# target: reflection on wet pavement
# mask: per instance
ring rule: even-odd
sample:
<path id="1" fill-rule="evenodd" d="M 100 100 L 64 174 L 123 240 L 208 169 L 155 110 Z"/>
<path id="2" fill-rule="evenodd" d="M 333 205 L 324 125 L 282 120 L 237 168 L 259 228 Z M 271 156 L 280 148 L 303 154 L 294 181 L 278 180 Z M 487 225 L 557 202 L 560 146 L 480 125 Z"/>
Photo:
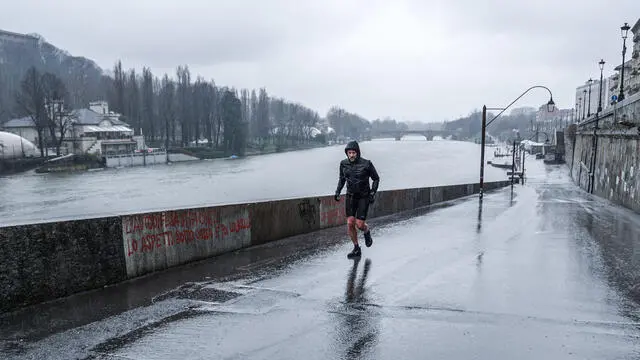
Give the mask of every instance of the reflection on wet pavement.
<path id="1" fill-rule="evenodd" d="M 335 348 L 337 352 L 333 358 L 352 359 L 363 359 L 366 354 L 370 354 L 376 345 L 379 331 L 380 322 L 379 318 L 380 314 L 376 314 L 376 308 L 369 305 L 369 300 L 366 293 L 366 285 L 367 277 L 371 268 L 371 259 L 367 258 L 364 263 L 360 277 L 357 277 L 358 265 L 362 259 L 358 258 L 353 261 L 353 266 L 348 274 L 345 295 L 344 306 L 342 311 L 335 311 L 337 327 L 332 335 L 336 337 L 336 344 Z M 343 351 L 338 352 L 339 349 Z"/>

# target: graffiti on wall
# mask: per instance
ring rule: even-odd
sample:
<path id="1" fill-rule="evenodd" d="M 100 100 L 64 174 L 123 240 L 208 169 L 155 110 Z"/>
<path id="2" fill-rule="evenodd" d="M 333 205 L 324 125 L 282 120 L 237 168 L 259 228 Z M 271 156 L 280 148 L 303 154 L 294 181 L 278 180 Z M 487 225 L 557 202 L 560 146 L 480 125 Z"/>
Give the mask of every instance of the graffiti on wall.
<path id="1" fill-rule="evenodd" d="M 341 225 L 346 223 L 345 200 L 343 195 L 341 199 L 338 203 L 331 197 L 325 197 L 321 199 L 320 206 L 320 224 L 322 228 Z"/>
<path id="2" fill-rule="evenodd" d="M 125 245 L 125 251 L 128 258 L 136 254 L 152 253 L 161 249 L 193 244 L 197 242 L 222 240 L 237 233 L 245 232 L 251 228 L 249 216 L 221 216 L 220 211 L 215 208 L 210 209 L 200 209 L 133 215 L 123 217 L 123 234 Z"/>

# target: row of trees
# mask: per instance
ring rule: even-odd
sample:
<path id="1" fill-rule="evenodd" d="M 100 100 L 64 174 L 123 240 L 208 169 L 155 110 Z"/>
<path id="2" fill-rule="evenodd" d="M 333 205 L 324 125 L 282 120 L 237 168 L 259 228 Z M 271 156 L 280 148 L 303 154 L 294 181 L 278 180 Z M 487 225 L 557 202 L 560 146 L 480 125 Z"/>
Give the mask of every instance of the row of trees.
<path id="1" fill-rule="evenodd" d="M 61 144 L 67 134 L 68 120 L 71 109 L 86 108 L 91 101 L 106 100 L 112 111 L 122 114 L 122 119 L 134 128 L 136 134 L 143 134 L 151 146 L 192 146 L 196 144 L 231 152 L 237 152 L 247 146 L 291 146 L 319 139 L 313 129 L 327 123 L 336 130 L 333 136 L 340 137 L 360 138 L 374 131 L 407 127 L 391 119 L 371 121 L 335 106 L 322 118 L 316 111 L 297 103 L 268 95 L 266 89 L 235 89 L 192 74 L 188 66 L 178 66 L 173 74 L 154 75 L 150 69 L 125 69 L 121 61 L 116 62 L 108 75 L 88 58 L 73 56 L 49 43 L 39 35 L 4 39 L 0 51 L 0 124 L 9 119 L 30 116 L 37 130 L 40 148 Z"/>
<path id="2" fill-rule="evenodd" d="M 397 121 L 388 117 L 383 119 L 376 119 L 371 122 L 356 114 L 350 113 L 338 107 L 333 107 L 328 111 L 327 118 L 330 125 L 339 136 L 350 138 L 358 138 L 365 136 L 375 135 L 386 132 L 402 130 L 407 130 L 410 128 L 406 123 Z"/>
<path id="3" fill-rule="evenodd" d="M 371 121 L 337 106 L 332 107 L 323 118 L 315 111 L 300 104 L 270 96 L 264 88 L 252 90 L 222 86 L 199 76 L 192 76 L 188 66 L 178 66 L 174 74 L 154 75 L 149 68 L 125 70 L 119 60 L 108 76 L 92 61 L 82 57 L 72 56 L 48 43 L 40 35 L 19 41 L 5 41 L 0 49 L 0 122 L 16 117 L 31 116 L 41 138 L 50 138 L 53 146 L 62 143 L 66 131 L 56 133 L 55 128 L 63 130 L 70 125 L 65 122 L 70 109 L 86 108 L 91 101 L 108 100 L 111 110 L 123 115 L 122 119 L 135 128 L 136 134 L 143 134 L 151 146 L 190 146 L 197 144 L 229 152 L 239 152 L 247 146 L 261 147 L 269 145 L 290 146 L 326 138 L 313 136 L 312 128 L 326 122 L 335 130 L 334 137 L 360 138 L 381 132 L 407 129 L 410 125 L 388 118 Z M 468 116 L 443 124 L 444 129 L 460 131 L 461 138 L 474 139 L 480 132 L 480 111 L 474 111 Z M 510 134 L 513 128 L 525 133 L 533 119 L 532 114 L 518 117 L 503 116 L 490 127 L 491 134 Z M 60 109 L 58 100 L 64 100 L 65 107 Z M 410 128 L 419 129 L 413 123 Z"/>
<path id="4" fill-rule="evenodd" d="M 177 67 L 175 82 L 166 73 L 161 80 L 153 76 L 150 69 L 144 68 L 140 77 L 133 68 L 124 72 L 120 61 L 114 67 L 113 85 L 107 96 L 115 111 L 124 115 L 122 119 L 143 132 L 150 141 L 162 139 L 175 145 L 185 146 L 204 140 L 210 146 L 217 147 L 221 144 L 234 149 L 248 143 L 260 146 L 275 144 L 280 146 L 295 145 L 314 140 L 313 128 L 322 128 L 321 123 L 327 123 L 335 132 L 331 136 L 357 139 L 379 130 L 407 129 L 407 125 L 388 118 L 371 122 L 363 117 L 337 106 L 330 108 L 324 120 L 316 111 L 297 103 L 274 97 L 270 97 L 265 89 L 254 90 L 219 87 L 213 80 L 207 81 L 198 75 L 194 83 L 188 66 Z M 163 123 L 168 129 L 159 128 L 158 123 Z"/>
<path id="5" fill-rule="evenodd" d="M 487 128 L 487 132 L 497 137 L 501 140 L 505 140 L 512 137 L 514 129 L 518 131 L 521 137 L 528 137 L 532 134 L 536 117 L 536 112 L 514 115 L 502 115 Z M 476 109 L 467 116 L 451 121 L 444 123 L 444 129 L 453 131 L 457 131 L 462 139 L 475 140 L 480 138 L 482 122 L 482 112 Z M 487 114 L 487 121 L 491 120 L 496 114 L 489 112 Z"/>
<path id="6" fill-rule="evenodd" d="M 161 78 L 154 76 L 149 68 L 143 68 L 142 74 L 138 74 L 134 68 L 124 72 L 120 61 L 114 67 L 112 85 L 107 89 L 106 96 L 114 111 L 123 115 L 122 119 L 136 129 L 136 134 L 144 134 L 150 143 L 162 143 L 166 146 L 179 146 L 186 147 L 201 144 L 214 148 L 221 148 L 230 152 L 240 153 L 249 143 L 256 146 L 263 146 L 271 143 L 280 146 L 293 146 L 313 140 L 311 129 L 318 125 L 320 118 L 318 113 L 302 105 L 277 98 L 270 98 L 265 88 L 257 90 L 238 89 L 217 85 L 214 80 L 208 81 L 198 75 L 194 81 L 188 66 L 178 66 L 174 80 L 167 73 Z"/>
<path id="7" fill-rule="evenodd" d="M 133 69 L 124 72 L 120 61 L 114 67 L 113 76 L 105 81 L 105 96 L 112 111 L 122 114 L 121 119 L 129 124 L 153 146 L 179 147 L 206 146 L 231 153 L 242 154 L 247 146 L 261 147 L 269 145 L 290 146 L 321 139 L 326 141 L 326 134 L 317 139 L 312 132 L 323 120 L 316 111 L 284 99 L 270 97 L 265 89 L 253 90 L 220 87 L 213 81 L 206 81 L 201 76 L 192 81 L 189 67 L 178 66 L 175 81 L 166 74 L 161 78 L 155 77 L 149 68 L 144 68 L 140 75 Z M 70 92 L 63 80 L 48 71 L 42 74 L 34 67 L 30 67 L 24 76 L 15 100 L 20 112 L 32 118 L 38 132 L 40 150 L 44 148 L 43 139 L 50 138 L 49 146 L 55 146 L 59 149 L 69 128 L 73 114 L 68 107 L 62 107 L 60 102 L 69 103 Z M 327 112 L 326 121 L 335 131 L 332 136 L 356 139 L 383 132 L 409 129 L 408 124 L 389 118 L 370 121 L 335 105 Z M 491 133 L 503 137 L 509 137 L 515 128 L 523 135 L 530 133 L 535 119 L 535 113 L 510 116 L 504 115 L 492 125 Z M 457 131 L 463 138 L 472 139 L 480 135 L 481 112 L 475 111 L 466 116 L 443 124 L 443 129 Z"/>
<path id="8" fill-rule="evenodd" d="M 167 73 L 161 78 L 156 77 L 149 68 L 143 68 L 141 74 L 132 69 L 125 71 L 120 60 L 114 67 L 112 76 L 102 80 L 104 95 L 110 106 L 110 110 L 123 115 L 121 119 L 133 127 L 136 135 L 144 135 L 147 143 L 153 146 L 178 147 L 206 146 L 230 153 L 242 154 L 247 146 L 261 148 L 268 145 L 283 146 L 293 146 L 314 141 L 326 141 L 327 133 L 317 138 L 318 130 L 324 121 L 317 112 L 300 104 L 270 96 L 264 88 L 257 90 L 238 89 L 218 85 L 199 76 L 193 81 L 189 66 L 179 66 L 173 79 Z M 16 102 L 20 115 L 31 117 L 37 129 L 40 141 L 39 148 L 44 148 L 43 139 L 47 138 L 59 149 L 68 132 L 73 115 L 69 106 L 63 107 L 59 103 L 69 104 L 74 102 L 69 95 L 80 91 L 69 91 L 67 83 L 48 71 L 43 74 L 34 66 L 28 69 L 21 82 Z M 380 131 L 406 129 L 407 125 L 388 118 L 371 121 L 334 105 L 327 113 L 325 122 L 336 131 L 329 135 L 335 137 L 358 138 Z"/>

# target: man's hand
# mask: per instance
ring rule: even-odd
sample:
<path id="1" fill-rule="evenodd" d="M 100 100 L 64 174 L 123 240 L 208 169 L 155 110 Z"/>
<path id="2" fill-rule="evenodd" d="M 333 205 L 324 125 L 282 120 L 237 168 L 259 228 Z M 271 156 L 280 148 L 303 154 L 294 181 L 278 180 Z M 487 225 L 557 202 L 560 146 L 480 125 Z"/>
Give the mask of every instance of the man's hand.
<path id="1" fill-rule="evenodd" d="M 335 201 L 339 202 L 340 200 L 340 193 L 336 193 L 334 196 Z"/>
<path id="2" fill-rule="evenodd" d="M 372 204 L 375 202 L 375 192 L 370 192 L 369 197 L 369 203 Z"/>

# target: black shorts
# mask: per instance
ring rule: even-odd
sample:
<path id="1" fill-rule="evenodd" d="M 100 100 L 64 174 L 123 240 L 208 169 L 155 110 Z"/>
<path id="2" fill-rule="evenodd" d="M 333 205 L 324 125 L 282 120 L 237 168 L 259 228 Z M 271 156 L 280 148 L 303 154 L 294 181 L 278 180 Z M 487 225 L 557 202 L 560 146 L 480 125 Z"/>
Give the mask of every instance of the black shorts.
<path id="1" fill-rule="evenodd" d="M 347 194 L 345 198 L 346 214 L 347 217 L 355 217 L 361 220 L 366 220 L 368 210 L 369 206 L 369 199 L 367 196 L 361 197 L 354 197 L 353 195 Z"/>

